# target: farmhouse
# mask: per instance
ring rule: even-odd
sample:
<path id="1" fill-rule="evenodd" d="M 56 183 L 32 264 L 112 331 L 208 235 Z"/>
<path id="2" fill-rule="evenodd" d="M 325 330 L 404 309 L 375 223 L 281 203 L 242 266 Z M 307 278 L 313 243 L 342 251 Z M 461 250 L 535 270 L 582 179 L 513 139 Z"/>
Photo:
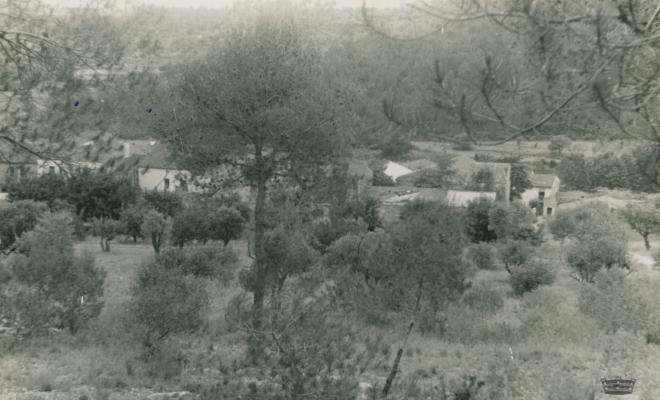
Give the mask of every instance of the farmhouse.
<path id="1" fill-rule="evenodd" d="M 137 164 L 137 181 L 140 188 L 146 191 L 155 190 L 159 191 L 172 192 L 178 191 L 187 192 L 189 189 L 189 183 L 191 179 L 191 173 L 187 171 L 178 169 L 172 160 L 169 152 L 166 146 L 162 144 L 155 144 L 150 153 L 140 158 Z M 125 152 L 124 156 L 131 156 L 130 152 Z"/>
<path id="2" fill-rule="evenodd" d="M 507 163 L 489 162 L 478 162 L 466 157 L 459 156 L 454 159 L 453 168 L 457 176 L 457 181 L 469 182 L 475 174 L 482 170 L 487 170 L 491 172 L 494 179 L 494 190 L 498 199 L 503 201 L 508 202 L 510 198 L 511 182 L 511 165 Z"/>
<path id="3" fill-rule="evenodd" d="M 533 173 L 529 176 L 531 184 L 531 188 L 522 193 L 521 198 L 525 204 L 536 203 L 536 213 L 540 216 L 550 216 L 557 210 L 558 202 L 558 196 L 560 184 L 560 180 L 556 175 L 550 174 L 535 174 Z"/>

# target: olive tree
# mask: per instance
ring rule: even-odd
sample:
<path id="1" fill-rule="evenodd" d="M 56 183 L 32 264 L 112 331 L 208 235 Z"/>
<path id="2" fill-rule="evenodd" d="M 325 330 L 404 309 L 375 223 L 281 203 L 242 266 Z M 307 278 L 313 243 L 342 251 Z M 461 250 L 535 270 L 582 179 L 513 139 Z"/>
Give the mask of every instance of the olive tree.
<path id="1" fill-rule="evenodd" d="M 647 204 L 643 204 L 641 205 L 629 205 L 623 210 L 621 212 L 622 217 L 630 226 L 633 230 L 642 236 L 646 250 L 650 250 L 649 235 L 660 232 L 660 210 L 657 205 Z"/>

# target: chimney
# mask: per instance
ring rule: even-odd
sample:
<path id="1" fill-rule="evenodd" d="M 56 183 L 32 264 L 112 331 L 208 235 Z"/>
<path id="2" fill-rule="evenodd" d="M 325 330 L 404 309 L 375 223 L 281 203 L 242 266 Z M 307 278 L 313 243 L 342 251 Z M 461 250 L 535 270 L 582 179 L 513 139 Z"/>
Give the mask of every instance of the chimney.
<path id="1" fill-rule="evenodd" d="M 123 143 L 123 153 L 124 158 L 128 158 L 132 155 L 131 154 L 130 142 L 126 141 L 124 142 Z"/>

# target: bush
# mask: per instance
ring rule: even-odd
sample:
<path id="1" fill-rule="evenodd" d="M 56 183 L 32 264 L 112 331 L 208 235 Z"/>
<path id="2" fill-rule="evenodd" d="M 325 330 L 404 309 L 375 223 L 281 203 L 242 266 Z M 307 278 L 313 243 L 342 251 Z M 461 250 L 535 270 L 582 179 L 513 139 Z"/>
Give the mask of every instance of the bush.
<path id="1" fill-rule="evenodd" d="M 374 171 L 372 181 L 372 185 L 374 186 L 378 186 L 391 187 L 396 185 L 394 180 L 389 176 L 384 173 L 384 171 Z"/>
<path id="2" fill-rule="evenodd" d="M 490 213 L 495 204 L 492 200 L 485 198 L 478 198 L 468 203 L 465 214 L 466 222 L 466 230 L 471 241 L 475 243 L 494 241 L 498 237 L 497 236 L 490 226 Z"/>
<path id="3" fill-rule="evenodd" d="M 316 220 L 312 224 L 312 237 L 309 244 L 316 250 L 322 254 L 325 254 L 333 242 L 344 236 L 351 234 L 357 234 L 366 231 L 366 224 L 359 220 L 336 217 L 336 218 Z"/>
<path id="4" fill-rule="evenodd" d="M 482 167 L 470 177 L 466 189 L 470 190 L 485 191 L 495 191 L 495 177 L 493 172 L 490 168 L 486 167 Z"/>
<path id="5" fill-rule="evenodd" d="M 555 279 L 555 272 L 552 266 L 547 262 L 537 259 L 532 259 L 523 265 L 512 269 L 512 273 L 510 276 L 510 281 L 514 294 L 520 295 L 533 290 L 542 285 L 551 285 Z"/>
<path id="6" fill-rule="evenodd" d="M 382 142 L 379 147 L 381 151 L 381 156 L 387 159 L 400 158 L 407 154 L 414 148 L 410 141 L 402 135 L 395 134 L 391 136 Z"/>
<path id="7" fill-rule="evenodd" d="M 198 331 L 203 325 L 205 312 L 208 303 L 208 297 L 204 282 L 198 278 L 188 275 L 177 269 L 167 269 L 157 262 L 143 265 L 138 273 L 131 294 L 131 314 L 135 322 L 134 326 L 145 349 L 150 356 L 156 354 L 162 342 L 170 336 L 178 333 Z"/>
<path id="8" fill-rule="evenodd" d="M 477 243 L 469 246 L 466 250 L 466 255 L 467 261 L 473 264 L 477 268 L 481 270 L 493 270 L 497 269 L 496 256 L 496 252 L 494 247 L 487 243 Z"/>
<path id="9" fill-rule="evenodd" d="M 575 308 L 573 304 L 566 299 L 566 295 L 556 288 L 543 286 L 523 295 L 520 305 L 516 310 L 516 314 L 522 324 L 520 331 L 524 337 L 545 343 L 554 340 L 560 343 L 567 341 L 571 343 L 589 343 L 597 333 L 596 327 L 591 319 L 587 318 Z"/>
<path id="10" fill-rule="evenodd" d="M 0 249 L 7 249 L 13 245 L 24 233 L 33 229 L 36 225 L 39 219 L 48 209 L 46 204 L 37 202 L 30 200 L 20 200 L 11 203 L 9 207 L 4 209 L 0 209 Z"/>
<path id="11" fill-rule="evenodd" d="M 238 257 L 230 247 L 222 248 L 216 246 L 208 245 L 182 248 L 166 248 L 161 251 L 157 258 L 157 262 L 164 268 L 178 271 L 186 275 L 191 275 L 201 278 L 217 279 L 226 284 L 232 280 L 234 272 L 238 263 Z"/>
<path id="12" fill-rule="evenodd" d="M 624 271 L 620 269 L 604 270 L 596 272 L 594 279 L 594 285 L 582 285 L 578 300 L 579 309 L 586 315 L 592 317 L 604 331 L 611 333 L 623 329 L 634 331 L 650 330 L 655 333 L 658 328 L 657 322 L 659 321 L 657 308 L 657 292 L 660 287 L 657 280 L 651 283 L 631 282 Z"/>
<path id="13" fill-rule="evenodd" d="M 379 202 L 378 198 L 370 196 L 361 196 L 347 201 L 345 205 L 338 210 L 339 217 L 349 219 L 359 220 L 365 223 L 368 231 L 373 231 L 377 228 L 382 226 L 382 222 L 379 213 L 380 202 Z"/>
<path id="14" fill-rule="evenodd" d="M 462 299 L 463 303 L 472 309 L 484 313 L 495 313 L 504 306 L 504 296 L 501 291 L 491 287 L 484 283 L 479 283 L 481 284 L 474 285 L 465 292 Z"/>
<path id="15" fill-rule="evenodd" d="M 8 193 L 9 201 L 14 202 L 20 200 L 29 200 L 46 203 L 50 208 L 57 199 L 66 199 L 66 180 L 62 175 L 49 173 L 44 175 L 31 177 L 24 179 L 12 181 L 8 184 L 6 189 Z"/>
<path id="16" fill-rule="evenodd" d="M 148 191 L 143 194 L 144 200 L 146 203 L 147 207 L 153 209 L 167 217 L 173 217 L 183 209 L 183 202 L 179 194 L 172 192 L 164 192 L 153 190 L 152 191 Z"/>
<path id="17" fill-rule="evenodd" d="M 533 249 L 529 242 L 517 240 L 505 240 L 497 243 L 496 245 L 498 257 L 503 264 L 508 273 L 512 274 L 512 268 L 525 264 L 533 254 Z"/>
<path id="18" fill-rule="evenodd" d="M 19 254 L 14 255 L 10 261 L 13 283 L 15 314 L 15 322 L 25 334 L 42 334 L 48 327 L 65 328 L 72 332 L 76 332 L 90 320 L 98 316 L 103 306 L 102 297 L 105 272 L 95 267 L 93 258 L 89 255 L 75 256 L 73 246 L 71 220 L 68 215 L 60 213 L 43 217 L 35 229 L 24 236 L 19 243 Z"/>

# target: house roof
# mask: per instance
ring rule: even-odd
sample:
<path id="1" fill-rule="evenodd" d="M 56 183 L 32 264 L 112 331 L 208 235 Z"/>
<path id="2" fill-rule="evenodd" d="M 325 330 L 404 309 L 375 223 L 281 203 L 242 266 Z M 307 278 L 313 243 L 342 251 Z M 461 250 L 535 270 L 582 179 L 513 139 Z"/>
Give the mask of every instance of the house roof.
<path id="1" fill-rule="evenodd" d="M 467 206 L 469 202 L 470 202 L 479 198 L 486 198 L 492 200 L 496 200 L 496 192 L 483 192 L 471 191 L 453 190 L 449 190 L 446 197 L 449 205 L 459 207 Z"/>
<path id="2" fill-rule="evenodd" d="M 529 178 L 532 185 L 532 187 L 551 187 L 557 175 L 549 174 L 531 174 Z"/>
<path id="3" fill-rule="evenodd" d="M 414 200 L 433 201 L 441 201 L 445 199 L 447 192 L 441 189 L 427 188 L 415 188 L 412 190 L 408 190 L 404 193 L 398 193 L 384 199 L 382 204 L 389 205 L 400 205 Z"/>
<path id="4" fill-rule="evenodd" d="M 387 175 L 391 177 L 394 181 L 401 176 L 409 174 L 414 171 L 400 164 L 389 161 L 386 165 L 384 172 Z"/>
<path id="5" fill-rule="evenodd" d="M 164 144 L 157 144 L 152 151 L 148 154 L 142 157 L 138 164 L 139 167 L 144 168 L 169 169 L 178 169 L 175 163 L 172 159 L 171 154 L 167 148 Z"/>

